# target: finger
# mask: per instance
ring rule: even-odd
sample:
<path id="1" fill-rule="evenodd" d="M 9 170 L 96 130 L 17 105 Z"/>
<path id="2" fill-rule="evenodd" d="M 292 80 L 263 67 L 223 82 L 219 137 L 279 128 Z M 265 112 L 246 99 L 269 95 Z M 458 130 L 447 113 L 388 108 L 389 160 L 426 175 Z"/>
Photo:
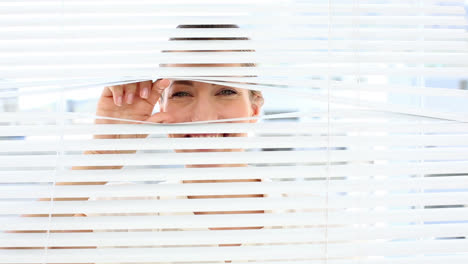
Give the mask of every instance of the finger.
<path id="1" fill-rule="evenodd" d="M 124 88 L 124 94 L 125 102 L 128 104 L 132 104 L 137 88 L 137 83 L 130 83 L 123 86 Z"/>
<path id="2" fill-rule="evenodd" d="M 159 79 L 153 83 L 152 86 L 151 92 L 149 97 L 149 101 L 153 104 L 155 104 L 159 99 L 162 95 L 164 90 L 165 89 L 171 86 L 171 81 L 168 79 Z"/>
<path id="3" fill-rule="evenodd" d="M 169 79 L 159 79 L 154 82 L 152 89 L 157 91 L 161 91 L 170 86 L 171 82 Z"/>
<path id="4" fill-rule="evenodd" d="M 141 98 L 147 99 L 149 96 L 152 84 L 152 81 L 144 81 L 139 83 L 138 82 L 139 90 L 139 94 Z"/>
<path id="5" fill-rule="evenodd" d="M 114 102 L 117 106 L 121 106 L 123 101 L 123 89 L 122 85 L 116 85 L 118 86 L 113 86 L 109 87 L 109 89 L 112 93 L 113 98 Z"/>
<path id="6" fill-rule="evenodd" d="M 145 121 L 149 122 L 158 123 L 174 123 L 174 119 L 169 113 L 165 112 L 159 112 L 152 115 L 152 116 L 145 120 Z"/>
<path id="7" fill-rule="evenodd" d="M 102 93 L 101 96 L 105 97 L 109 97 L 113 96 L 112 89 L 111 91 L 112 87 L 113 86 L 108 86 L 104 88 Z"/>

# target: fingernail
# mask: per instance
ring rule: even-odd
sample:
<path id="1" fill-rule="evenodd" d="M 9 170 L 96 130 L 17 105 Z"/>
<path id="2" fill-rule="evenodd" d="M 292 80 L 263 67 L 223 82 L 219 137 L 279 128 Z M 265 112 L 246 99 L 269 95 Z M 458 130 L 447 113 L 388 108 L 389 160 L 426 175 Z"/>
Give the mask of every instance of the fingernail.
<path id="1" fill-rule="evenodd" d="M 145 88 L 142 88 L 140 96 L 143 98 L 148 98 L 148 94 L 149 92 L 147 87 L 143 87 Z"/>
<path id="2" fill-rule="evenodd" d="M 165 89 L 166 88 L 169 87 L 171 84 L 171 80 L 167 80 L 166 78 L 165 83 L 167 84 L 163 85 Z"/>
<path id="3" fill-rule="evenodd" d="M 127 93 L 127 97 L 126 100 L 127 104 L 132 104 L 134 98 L 134 94 L 133 93 L 129 93 L 128 95 Z"/>
<path id="4" fill-rule="evenodd" d="M 123 98 L 122 96 L 118 96 L 116 100 L 116 104 L 119 106 L 123 105 L 122 104 Z"/>

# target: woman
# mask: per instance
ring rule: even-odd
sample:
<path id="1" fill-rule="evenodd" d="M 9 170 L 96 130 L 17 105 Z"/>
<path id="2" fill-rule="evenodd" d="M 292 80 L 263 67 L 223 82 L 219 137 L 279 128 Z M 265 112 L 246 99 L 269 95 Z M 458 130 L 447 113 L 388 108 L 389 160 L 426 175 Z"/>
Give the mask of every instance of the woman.
<path id="1" fill-rule="evenodd" d="M 159 123 L 176 123 L 250 117 L 259 116 L 263 102 L 263 98 L 261 92 L 213 84 L 193 81 L 171 81 L 167 79 L 161 79 L 153 83 L 149 81 L 109 87 L 105 88 L 98 103 L 97 115 L 102 116 L 120 118 Z M 263 194 L 255 194 L 251 195 L 200 195 L 188 196 L 189 199 L 220 198 L 230 198 L 263 197 Z M 234 137 L 247 136 L 246 134 L 175 134 L 168 137 Z M 249 182 L 257 182 L 261 179 L 227 180 L 214 180 L 187 180 L 182 183 L 186 183 Z M 261 211 L 246 211 L 194 212 L 194 214 L 218 214 L 265 213 Z M 189 152 L 242 151 L 238 149 L 201 149 L 197 150 L 174 150 L 178 152 Z M 186 167 L 210 167 L 247 166 L 244 164 L 236 164 L 198 165 L 186 165 Z M 95 138 L 118 138 L 143 137 L 147 135 L 108 135 L 104 136 L 95 136 Z M 221 227 L 209 229 L 213 230 L 224 230 L 257 229 L 263 227 Z M 102 124 L 120 123 L 118 121 L 103 119 L 97 119 L 95 123 Z M 123 153 L 114 151 L 88 151 L 86 154 Z M 153 110 L 159 101 L 159 112 L 152 115 Z M 81 167 L 76 169 L 100 169 L 104 167 Z M 238 246 L 241 244 L 221 244 L 218 246 Z M 122 167 L 105 167 L 109 169 L 118 169 Z M 243 122 L 257 122 L 253 119 Z"/>

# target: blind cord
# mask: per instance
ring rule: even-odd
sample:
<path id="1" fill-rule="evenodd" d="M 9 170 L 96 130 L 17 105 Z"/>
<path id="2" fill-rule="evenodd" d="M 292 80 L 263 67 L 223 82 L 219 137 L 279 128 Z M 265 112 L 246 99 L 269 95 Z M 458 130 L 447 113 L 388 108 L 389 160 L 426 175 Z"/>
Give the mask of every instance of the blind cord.
<path id="1" fill-rule="evenodd" d="M 64 153 L 64 144 L 65 122 L 65 89 L 64 84 L 62 84 L 60 90 L 58 103 L 56 107 L 57 114 L 56 119 L 58 139 L 58 144 L 56 154 L 56 167 L 52 176 L 52 187 L 50 197 L 49 210 L 47 225 L 46 237 L 45 241 L 44 250 L 43 264 L 48 264 L 48 251 L 50 240 L 50 231 L 52 224 L 52 213 L 54 209 L 55 190 L 56 184 L 56 179 L 58 174 L 63 171 L 63 166 L 61 160 Z M 62 21 L 64 18 L 64 0 L 61 0 L 61 15 Z M 63 22 L 61 24 L 61 32 L 64 32 Z M 62 36 L 62 46 L 65 46 L 64 39 Z"/>
<path id="2" fill-rule="evenodd" d="M 331 55 L 331 44 L 332 12 L 332 6 L 331 0 L 328 0 L 328 54 L 327 52 L 328 58 L 327 65 L 328 69 L 327 80 L 327 91 L 328 89 L 327 96 L 328 97 L 327 104 L 327 154 L 326 177 L 326 188 L 325 207 L 326 205 L 325 212 L 325 253 L 324 251 L 325 259 L 325 264 L 329 263 L 328 262 L 328 247 L 329 239 L 328 235 L 329 215 L 329 191 L 330 169 L 330 165 L 331 154 L 330 150 L 331 142 L 330 134 L 331 130 L 330 124 L 331 120 L 330 115 L 330 108 L 331 88 L 330 90 L 331 82 L 331 65 L 330 61 Z"/>

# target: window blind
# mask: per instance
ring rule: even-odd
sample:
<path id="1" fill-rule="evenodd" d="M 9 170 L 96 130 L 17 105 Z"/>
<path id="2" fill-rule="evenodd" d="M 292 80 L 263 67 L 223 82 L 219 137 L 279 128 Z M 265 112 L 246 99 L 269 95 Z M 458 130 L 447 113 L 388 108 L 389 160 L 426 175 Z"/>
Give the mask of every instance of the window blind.
<path id="1" fill-rule="evenodd" d="M 466 13 L 462 0 L 376 0 L 328 1 L 284 0 L 279 1 L 143 0 L 125 1 L 23 0 L 0 2 L 0 126 L 0 263 L 257 263 L 261 264 L 358 263 L 466 263 L 468 259 L 468 111 L 467 107 L 468 39 Z M 265 104 L 260 116 L 164 124 L 96 114 L 96 102 L 104 87 L 158 79 L 183 80 L 263 92 Z M 243 134 L 237 137 L 169 137 L 188 134 Z M 110 124 L 100 124 L 94 120 L 107 120 Z"/>

